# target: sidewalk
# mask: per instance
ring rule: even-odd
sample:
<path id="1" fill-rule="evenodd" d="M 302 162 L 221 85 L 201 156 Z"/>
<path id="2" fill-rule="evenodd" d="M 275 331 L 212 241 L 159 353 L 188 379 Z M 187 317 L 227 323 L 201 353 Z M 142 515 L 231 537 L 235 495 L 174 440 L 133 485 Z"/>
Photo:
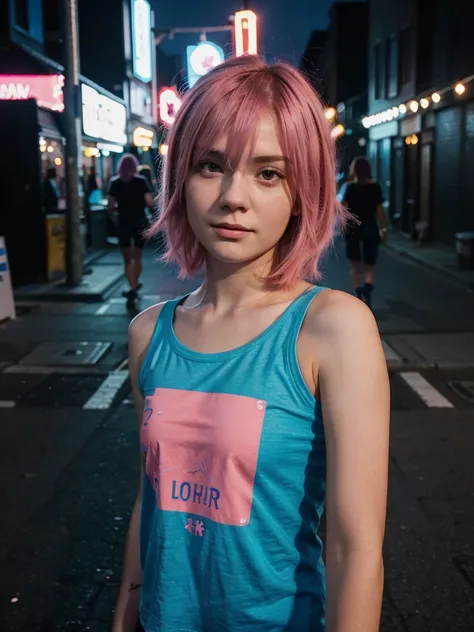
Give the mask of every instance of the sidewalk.
<path id="1" fill-rule="evenodd" d="M 456 255 L 455 250 L 441 244 L 432 243 L 420 244 L 410 240 L 402 234 L 398 232 L 390 232 L 386 248 L 412 260 L 424 267 L 440 273 L 461 285 L 474 290 L 474 270 L 459 270 L 457 266 Z"/>
<path id="2" fill-rule="evenodd" d="M 88 303 L 103 302 L 124 276 L 123 264 L 119 261 L 104 265 L 103 260 L 111 253 L 115 253 L 118 248 L 110 248 L 91 252 L 84 261 L 84 274 L 82 282 L 78 287 L 71 287 L 66 284 L 65 278 L 49 283 L 25 285 L 15 289 L 14 294 L 15 300 L 30 301 L 84 302 Z"/>

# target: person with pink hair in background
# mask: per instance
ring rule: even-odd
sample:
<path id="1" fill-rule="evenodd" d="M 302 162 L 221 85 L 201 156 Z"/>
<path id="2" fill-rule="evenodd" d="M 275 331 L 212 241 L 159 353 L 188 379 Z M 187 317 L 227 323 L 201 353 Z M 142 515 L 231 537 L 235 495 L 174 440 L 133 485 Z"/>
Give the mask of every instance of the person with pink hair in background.
<path id="1" fill-rule="evenodd" d="M 148 221 L 144 207 L 153 208 L 153 197 L 146 179 L 138 173 L 138 160 L 131 154 L 125 154 L 120 160 L 118 168 L 118 176 L 111 179 L 108 194 L 108 210 L 111 214 L 117 205 L 118 213 L 117 230 L 119 245 L 122 250 L 124 260 L 125 274 L 129 284 L 129 290 L 124 292 L 129 308 L 134 306 L 138 297 L 138 290 L 142 287 L 139 280 L 142 270 L 142 252 L 145 242 L 144 232 L 148 225 Z"/>
<path id="2" fill-rule="evenodd" d="M 182 278 L 204 270 L 204 282 L 192 293 L 151 307 L 134 318 L 129 329 L 129 368 L 138 419 L 142 468 L 138 493 L 129 524 L 121 586 L 114 615 L 113 632 L 132 632 L 139 618 L 145 632 L 375 632 L 379 630 L 383 585 L 382 545 L 384 536 L 388 469 L 389 391 L 386 365 L 377 327 L 370 309 L 354 297 L 306 281 L 320 279 L 319 262 L 332 241 L 334 225 L 344 226 L 348 213 L 336 200 L 334 144 L 321 102 L 305 78 L 285 62 L 269 65 L 254 55 L 228 60 L 202 77 L 186 95 L 167 137 L 168 151 L 161 174 L 160 215 L 149 235 L 165 232 L 168 246 L 162 260 L 178 264 Z M 319 529 L 324 507 L 326 511 L 325 565 Z"/>

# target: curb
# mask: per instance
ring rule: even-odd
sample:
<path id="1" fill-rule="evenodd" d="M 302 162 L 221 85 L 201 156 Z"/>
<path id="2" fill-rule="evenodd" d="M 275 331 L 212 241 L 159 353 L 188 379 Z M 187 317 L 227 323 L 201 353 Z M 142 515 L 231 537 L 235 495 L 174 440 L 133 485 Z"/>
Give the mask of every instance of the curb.
<path id="1" fill-rule="evenodd" d="M 21 290 L 14 292 L 15 301 L 34 301 L 59 302 L 99 303 L 105 301 L 107 297 L 123 279 L 123 271 L 110 277 L 109 281 L 102 285 L 99 290 L 90 289 L 85 291 L 66 289 L 62 290 L 59 286 L 47 287 L 38 291 L 25 292 Z"/>
<path id="2" fill-rule="evenodd" d="M 385 245 L 384 243 L 384 248 L 391 251 L 396 254 L 418 264 L 418 265 L 426 270 L 441 273 L 446 278 L 467 290 L 472 291 L 474 290 L 474 282 L 464 280 L 455 272 L 449 270 L 441 266 L 432 265 L 420 258 L 415 256 L 409 250 L 392 244 L 389 239 Z"/>
<path id="3" fill-rule="evenodd" d="M 426 360 L 416 361 L 402 360 L 401 362 L 387 361 L 387 366 L 389 373 L 395 373 L 405 371 L 433 370 L 437 371 L 474 370 L 474 360 L 471 362 L 465 362 L 445 361 L 439 362 Z"/>

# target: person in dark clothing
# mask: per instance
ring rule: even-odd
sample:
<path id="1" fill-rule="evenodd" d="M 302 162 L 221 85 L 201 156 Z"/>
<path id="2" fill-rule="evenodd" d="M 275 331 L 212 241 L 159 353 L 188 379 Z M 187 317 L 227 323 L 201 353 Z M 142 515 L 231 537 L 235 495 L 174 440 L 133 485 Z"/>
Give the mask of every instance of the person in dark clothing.
<path id="1" fill-rule="evenodd" d="M 138 162 L 132 154 L 126 154 L 121 159 L 118 169 L 118 176 L 111 179 L 108 194 L 108 207 L 110 214 L 118 206 L 117 234 L 124 258 L 125 272 L 130 288 L 125 294 L 130 305 L 134 304 L 137 298 L 137 291 L 142 287 L 139 280 L 142 269 L 142 251 L 145 241 L 143 233 L 148 224 L 145 207 L 153 208 L 153 197 L 146 180 L 137 174 Z"/>
<path id="2" fill-rule="evenodd" d="M 43 191 L 44 207 L 46 214 L 50 214 L 57 213 L 60 196 L 60 191 L 57 182 L 57 172 L 55 167 L 48 167 L 43 185 Z"/>
<path id="3" fill-rule="evenodd" d="M 149 187 L 150 191 L 153 191 L 155 187 L 155 184 L 151 169 L 149 165 L 141 165 L 138 169 L 138 174 L 143 177 L 145 178 Z"/>
<path id="4" fill-rule="evenodd" d="M 380 185 L 372 179 L 370 165 L 366 157 L 357 157 L 351 165 L 350 180 L 344 192 L 343 203 L 353 216 L 346 233 L 346 252 L 351 268 L 351 276 L 357 298 L 363 300 L 370 308 L 374 282 L 374 269 L 377 259 L 379 244 L 386 241 L 387 235 L 386 220 L 382 205 L 384 201 Z M 359 284 L 363 274 L 363 285 Z"/>

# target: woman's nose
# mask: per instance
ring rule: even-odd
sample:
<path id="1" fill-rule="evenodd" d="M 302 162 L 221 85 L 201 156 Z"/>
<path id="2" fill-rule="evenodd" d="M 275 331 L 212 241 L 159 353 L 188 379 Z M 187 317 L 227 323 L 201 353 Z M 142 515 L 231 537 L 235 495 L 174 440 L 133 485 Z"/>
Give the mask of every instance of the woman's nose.
<path id="1" fill-rule="evenodd" d="M 233 211 L 237 210 L 246 211 L 249 207 L 248 194 L 245 185 L 245 180 L 239 172 L 235 172 L 230 176 L 222 178 L 222 189 L 220 203 L 221 208 Z"/>

